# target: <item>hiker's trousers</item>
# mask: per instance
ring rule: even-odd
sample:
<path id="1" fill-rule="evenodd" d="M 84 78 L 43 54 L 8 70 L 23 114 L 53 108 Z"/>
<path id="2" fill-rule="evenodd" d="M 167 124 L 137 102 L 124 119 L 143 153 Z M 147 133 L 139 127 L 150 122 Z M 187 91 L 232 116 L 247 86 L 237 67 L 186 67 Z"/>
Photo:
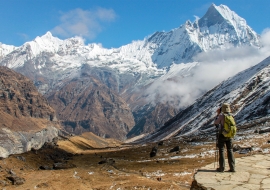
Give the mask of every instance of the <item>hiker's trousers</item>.
<path id="1" fill-rule="evenodd" d="M 225 168 L 225 162 L 224 149 L 224 145 L 226 145 L 227 152 L 228 162 L 230 169 L 231 170 L 235 170 L 235 161 L 233 153 L 233 147 L 232 138 L 225 137 L 221 134 L 220 134 L 218 139 L 219 157 L 219 168 L 222 170 L 226 169 Z"/>

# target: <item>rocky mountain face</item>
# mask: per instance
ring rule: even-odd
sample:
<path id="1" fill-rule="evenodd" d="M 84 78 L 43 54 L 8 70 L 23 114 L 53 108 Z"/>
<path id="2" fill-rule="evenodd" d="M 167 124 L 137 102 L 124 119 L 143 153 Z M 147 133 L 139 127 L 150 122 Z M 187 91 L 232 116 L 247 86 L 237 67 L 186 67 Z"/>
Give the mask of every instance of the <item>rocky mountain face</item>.
<path id="1" fill-rule="evenodd" d="M 134 119 L 131 110 L 123 99 L 114 91 L 86 72 L 82 72 L 80 77 L 65 82 L 58 91 L 53 91 L 48 96 L 48 100 L 52 106 L 56 111 L 58 117 L 67 131 L 78 135 L 89 131 L 99 135 L 99 136 L 124 140 L 126 135 L 134 125 Z"/>
<path id="2" fill-rule="evenodd" d="M 213 4 L 202 18 L 197 20 L 193 23 L 189 21 L 179 27 L 168 32 L 157 32 L 143 40 L 133 42 L 118 48 L 106 49 L 97 44 L 91 44 L 85 45 L 80 37 L 61 40 L 55 37 L 49 32 L 44 35 L 24 44 L 13 51 L 7 54 L 0 59 L 0 64 L 13 69 L 23 74 L 33 80 L 39 91 L 47 97 L 51 96 L 67 86 L 67 89 L 71 80 L 81 78 L 81 71 L 84 70 L 88 72 L 90 80 L 94 80 L 98 83 L 105 85 L 117 95 L 120 102 L 112 105 L 123 105 L 120 99 L 121 96 L 129 106 L 133 113 L 134 119 L 136 121 L 134 129 L 128 132 L 131 128 L 125 121 L 118 123 L 117 125 L 127 124 L 125 132 L 119 132 L 123 135 L 127 133 L 132 136 L 145 132 L 151 132 L 161 127 L 165 121 L 172 117 L 179 111 L 179 107 L 174 107 L 170 101 L 160 101 L 161 95 L 157 94 L 155 97 L 149 98 L 154 90 L 150 90 L 157 80 L 179 80 L 192 72 L 192 68 L 197 65 L 189 62 L 199 53 L 213 50 L 246 45 L 260 47 L 259 37 L 246 23 L 246 21 L 224 5 L 217 6 Z M 66 115 L 62 115 L 61 118 L 69 118 L 70 114 L 74 114 L 73 119 L 76 118 L 75 106 L 69 106 L 65 109 L 72 109 L 69 111 L 65 111 Z M 171 73 L 177 73 L 181 70 L 184 74 L 180 76 L 176 76 L 170 77 Z M 189 65 L 184 70 L 180 67 L 176 67 L 173 65 Z M 107 126 L 96 126 L 96 122 L 88 125 L 93 125 L 98 128 L 111 127 Z M 176 101 L 185 101 L 178 97 L 171 97 Z M 106 116 L 106 124 L 111 122 Z M 116 113 L 122 113 L 120 108 Z M 50 98 L 50 101 L 57 100 L 54 98 Z M 88 119 L 93 122 L 93 117 Z M 77 132 L 85 130 L 81 128 Z M 84 88 L 89 88 L 83 84 Z M 101 110 L 100 108 L 90 108 Z M 104 103 L 100 106 L 106 106 Z M 102 132 L 102 135 L 107 134 Z M 172 69 L 179 69 L 178 71 Z"/>
<path id="3" fill-rule="evenodd" d="M 168 119 L 168 118 L 172 118 L 174 116 L 178 113 L 178 109 L 176 109 L 172 106 L 167 104 L 165 104 L 160 103 L 155 106 L 147 105 L 142 108 L 138 111 L 134 113 L 138 113 L 141 115 L 135 115 L 133 116 L 137 119 L 136 124 L 129 132 L 126 137 L 129 138 L 143 134 L 151 133 L 155 131 L 161 127 Z"/>
<path id="4" fill-rule="evenodd" d="M 174 117 L 168 121 L 157 131 L 139 140 L 138 142 L 157 141 L 168 139 L 174 136 L 182 137 L 187 136 L 209 135 L 215 132 L 213 122 L 216 115 L 216 111 L 224 102 L 231 103 L 232 114 L 234 115 L 239 130 L 250 131 L 249 128 L 253 132 L 257 129 L 268 127 L 269 129 L 270 117 L 270 56 L 268 58 L 256 65 L 248 69 L 243 71 L 223 82 L 208 92 L 200 98 L 196 100 L 196 102 L 180 112 Z"/>
<path id="5" fill-rule="evenodd" d="M 8 68 L 1 66 L 0 69 L 0 141 L 0 157 L 6 157 L 10 154 L 15 154 L 28 151 L 32 148 L 38 149 L 46 142 L 52 141 L 54 137 L 58 136 L 58 131 L 59 125 L 56 121 L 55 111 L 49 105 L 47 100 L 39 93 L 31 80 L 16 72 Z"/>

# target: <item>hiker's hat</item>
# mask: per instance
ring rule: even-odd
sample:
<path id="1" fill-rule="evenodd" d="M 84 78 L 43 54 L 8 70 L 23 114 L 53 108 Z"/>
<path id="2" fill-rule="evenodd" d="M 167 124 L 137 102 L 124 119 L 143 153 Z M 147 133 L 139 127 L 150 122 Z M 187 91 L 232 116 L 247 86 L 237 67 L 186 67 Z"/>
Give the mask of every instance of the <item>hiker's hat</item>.
<path id="1" fill-rule="evenodd" d="M 222 112 L 225 113 L 230 113 L 231 111 L 230 106 L 231 105 L 227 103 L 223 103 L 222 108 Z"/>

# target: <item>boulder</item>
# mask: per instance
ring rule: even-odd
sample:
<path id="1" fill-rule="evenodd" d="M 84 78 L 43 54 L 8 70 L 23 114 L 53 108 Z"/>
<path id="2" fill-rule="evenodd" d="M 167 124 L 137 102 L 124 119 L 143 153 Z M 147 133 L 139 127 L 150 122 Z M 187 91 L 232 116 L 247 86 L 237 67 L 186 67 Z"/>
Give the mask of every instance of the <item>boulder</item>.
<path id="1" fill-rule="evenodd" d="M 99 164 L 105 164 L 106 162 L 106 160 L 101 160 L 101 161 L 97 163 Z"/>
<path id="2" fill-rule="evenodd" d="M 240 146 L 236 144 L 236 145 L 233 146 L 233 152 L 239 151 L 241 148 Z"/>
<path id="3" fill-rule="evenodd" d="M 180 147 L 178 146 L 176 146 L 169 151 L 170 153 L 180 151 Z"/>
<path id="4" fill-rule="evenodd" d="M 14 185 L 21 185 L 25 183 L 25 179 L 17 176 L 15 175 L 13 175 L 6 178 L 9 179 L 12 183 Z"/>
<path id="5" fill-rule="evenodd" d="M 23 161 L 24 163 L 26 161 L 25 157 L 21 156 L 20 156 L 15 157 L 19 160 Z"/>
<path id="6" fill-rule="evenodd" d="M 62 169 L 67 169 L 76 167 L 76 165 L 67 163 L 54 163 L 53 165 L 53 169 L 57 170 Z"/>
<path id="7" fill-rule="evenodd" d="M 45 165 L 44 166 L 40 166 L 39 169 L 42 170 L 51 170 L 52 168 L 52 167 Z"/>
<path id="8" fill-rule="evenodd" d="M 111 158 L 107 159 L 105 159 L 101 160 L 98 164 L 105 164 L 106 163 L 111 165 L 115 163 L 115 160 Z"/>
<path id="9" fill-rule="evenodd" d="M 153 147 L 150 153 L 150 157 L 152 157 L 156 156 L 158 149 L 157 147 Z"/>

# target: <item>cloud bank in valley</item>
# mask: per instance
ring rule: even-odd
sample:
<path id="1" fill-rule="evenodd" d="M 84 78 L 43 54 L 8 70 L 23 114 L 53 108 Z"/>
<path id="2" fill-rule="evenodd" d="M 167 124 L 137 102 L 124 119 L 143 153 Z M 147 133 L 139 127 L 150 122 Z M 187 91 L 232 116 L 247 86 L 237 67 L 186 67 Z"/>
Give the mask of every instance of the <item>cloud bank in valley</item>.
<path id="1" fill-rule="evenodd" d="M 165 80 L 159 80 L 153 83 L 145 92 L 148 96 L 148 100 L 154 103 L 160 102 L 163 103 L 167 103 L 177 108 L 183 108 L 193 103 L 198 98 L 206 92 L 214 87 L 224 80 L 235 75 L 239 72 L 259 63 L 270 55 L 270 28 L 263 31 L 260 41 L 263 47 L 257 48 L 250 46 L 238 47 L 234 47 L 224 50 L 215 50 L 198 54 L 193 60 L 198 64 L 190 63 L 186 64 L 193 64 L 192 69 L 188 71 L 188 75 L 183 75 L 180 70 L 175 72 L 173 76 L 167 77 L 162 77 L 167 79 Z M 171 67 L 171 69 L 177 69 L 177 67 Z"/>
<path id="2" fill-rule="evenodd" d="M 80 36 L 82 37 L 90 40 L 95 38 L 97 34 L 101 32 L 103 29 L 103 25 L 106 23 L 112 22 L 114 21 L 116 17 L 116 13 L 111 9 L 98 8 L 94 10 L 83 10 L 79 8 L 61 14 L 60 21 L 61 23 L 50 31 L 55 35 L 63 37 L 67 37 Z"/>

